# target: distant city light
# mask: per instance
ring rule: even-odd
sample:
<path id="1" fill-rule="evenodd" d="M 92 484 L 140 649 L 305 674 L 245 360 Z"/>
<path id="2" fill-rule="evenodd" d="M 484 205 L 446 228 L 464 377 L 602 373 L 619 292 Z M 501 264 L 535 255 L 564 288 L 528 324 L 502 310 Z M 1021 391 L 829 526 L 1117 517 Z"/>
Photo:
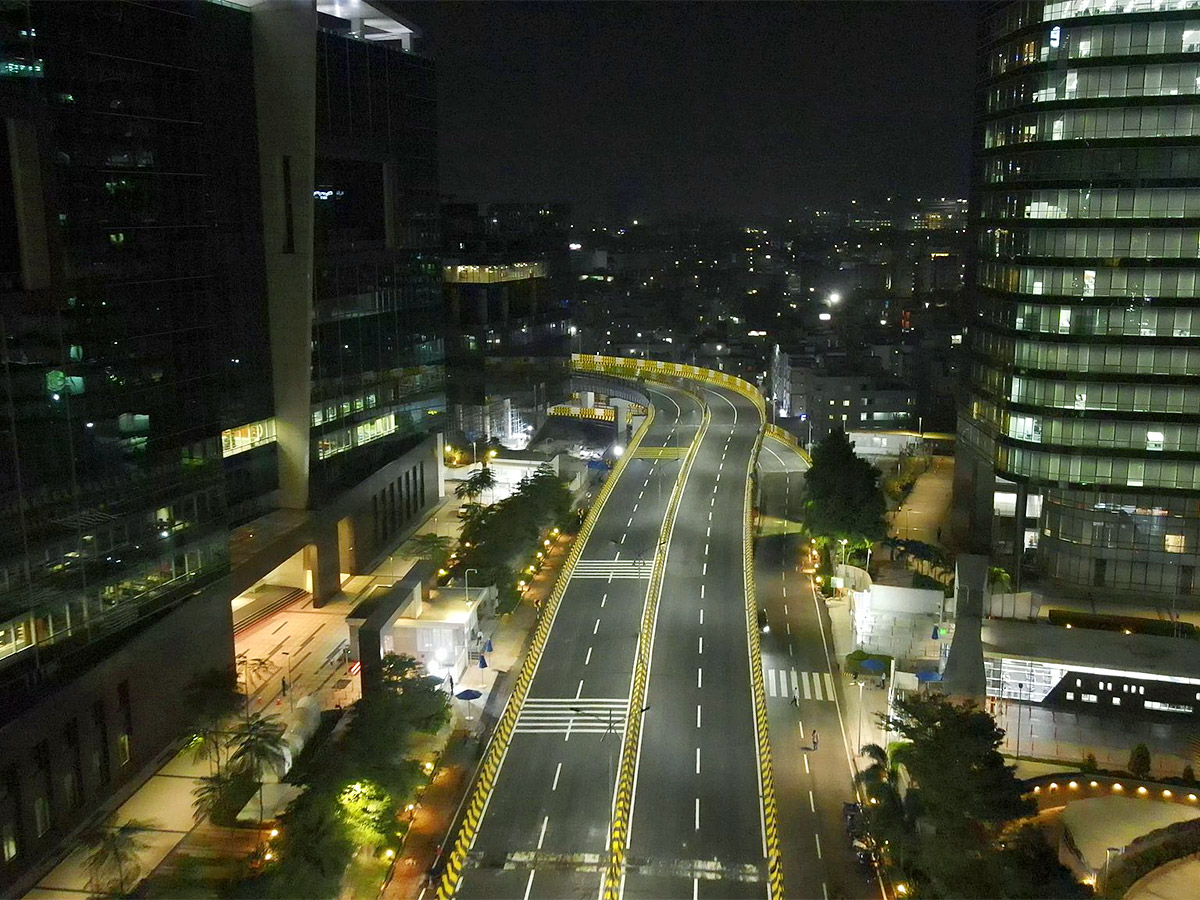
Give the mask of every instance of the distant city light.
<path id="1" fill-rule="evenodd" d="M 582 249 L 582 244 L 578 242 L 571 242 L 568 246 L 570 251 L 578 251 Z"/>
<path id="2" fill-rule="evenodd" d="M 830 313 L 826 312 L 821 312 L 818 317 L 820 321 L 830 321 L 832 317 Z"/>

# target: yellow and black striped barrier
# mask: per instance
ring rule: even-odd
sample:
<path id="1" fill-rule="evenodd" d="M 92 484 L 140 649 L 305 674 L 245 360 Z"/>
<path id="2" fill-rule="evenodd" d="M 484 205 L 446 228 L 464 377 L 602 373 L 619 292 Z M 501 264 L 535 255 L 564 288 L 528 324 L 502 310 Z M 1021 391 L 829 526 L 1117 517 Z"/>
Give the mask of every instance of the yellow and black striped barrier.
<path id="1" fill-rule="evenodd" d="M 456 893 L 463 877 L 463 868 L 495 785 L 504 758 L 508 750 L 516 722 L 529 691 L 558 608 L 571 576 L 597 520 L 633 453 L 626 453 L 617 463 L 584 521 L 552 591 L 541 610 L 530 649 L 514 684 L 513 690 L 489 742 L 458 833 L 437 889 L 438 900 L 450 900 Z M 628 445 L 635 452 L 653 422 L 654 414 L 652 407 Z"/>
<path id="2" fill-rule="evenodd" d="M 784 896 L 781 851 L 778 827 L 778 810 L 773 781 L 773 772 L 761 654 L 760 633 L 758 626 L 754 565 L 753 535 L 751 514 L 753 498 L 750 475 L 754 470 L 763 440 L 761 429 L 749 461 L 744 498 L 744 523 L 743 546 L 744 585 L 751 682 L 755 714 L 756 745 L 759 758 L 760 792 L 762 798 L 768 872 L 769 900 L 780 900 Z"/>
<path id="3" fill-rule="evenodd" d="M 675 378 L 688 379 L 732 390 L 744 396 L 756 405 L 761 416 L 765 416 L 765 404 L 762 394 L 755 385 L 735 376 L 702 367 L 644 359 L 638 359 L 586 354 L 571 354 L 571 368 L 576 371 L 613 375 L 635 379 L 644 378 Z"/>
<path id="4" fill-rule="evenodd" d="M 649 447 L 643 446 L 637 450 L 635 454 L 636 458 L 663 459 L 681 459 L 686 457 L 690 450 L 690 447 Z"/>
<path id="5" fill-rule="evenodd" d="M 811 457 L 807 450 L 802 447 L 796 437 L 790 432 L 776 425 L 768 424 L 765 428 L 766 436 L 773 438 L 778 441 L 785 444 L 801 457 L 810 467 L 812 463 Z"/>
<path id="6" fill-rule="evenodd" d="M 640 712 L 645 706 L 649 665 L 658 603 L 662 585 L 665 554 L 661 549 L 655 554 L 638 642 L 634 673 L 611 818 L 607 864 L 603 892 L 604 900 L 617 900 L 621 889 L 633 796 L 636 761 L 642 723 Z M 665 547 L 669 541 L 686 481 L 697 452 L 711 421 L 711 413 L 706 406 L 700 427 L 686 452 L 687 456 L 676 479 L 660 531 L 658 547 Z"/>
<path id="7" fill-rule="evenodd" d="M 549 408 L 547 415 L 558 417 L 567 417 L 606 422 L 610 423 L 615 422 L 615 410 L 610 407 L 588 407 L 565 405 L 560 405 Z"/>

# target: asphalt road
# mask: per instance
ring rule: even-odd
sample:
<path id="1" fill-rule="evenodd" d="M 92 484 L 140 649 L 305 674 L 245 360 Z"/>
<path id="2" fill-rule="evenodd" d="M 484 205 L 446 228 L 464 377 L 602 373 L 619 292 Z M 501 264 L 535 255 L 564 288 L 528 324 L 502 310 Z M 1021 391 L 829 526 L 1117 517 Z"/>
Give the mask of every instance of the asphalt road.
<path id="1" fill-rule="evenodd" d="M 803 538 L 796 532 L 761 537 L 756 553 L 756 590 L 759 606 L 767 610 L 771 631 L 761 638 L 785 884 L 787 898 L 879 898 L 883 891 L 874 875 L 858 867 L 842 822 L 842 804 L 854 799 L 852 773 L 839 705 L 848 684 L 830 664 L 831 641 L 827 611 L 814 600 L 810 579 L 799 570 Z M 768 439 L 759 458 L 760 510 L 775 523 L 799 519 L 805 464 L 793 450 Z M 814 749 L 812 735 L 814 730 L 819 736 Z"/>
<path id="2" fill-rule="evenodd" d="M 632 458 L 601 512 L 564 595 L 463 874 L 458 896 L 472 898 L 593 898 L 600 890 L 614 785 L 628 705 L 636 646 L 652 565 L 667 504 L 682 463 L 679 459 Z M 642 443 L 642 447 L 688 446 L 703 418 L 699 403 L 685 392 L 664 388 L 651 390 L 657 417 Z"/>
<path id="3" fill-rule="evenodd" d="M 748 467 L 760 424 L 759 414 L 749 400 L 728 390 L 704 389 L 712 418 L 685 485 L 665 567 L 649 673 L 645 718 L 637 766 L 624 891 L 625 898 L 720 898 L 767 897 L 766 858 L 746 623 L 743 558 L 744 506 Z"/>

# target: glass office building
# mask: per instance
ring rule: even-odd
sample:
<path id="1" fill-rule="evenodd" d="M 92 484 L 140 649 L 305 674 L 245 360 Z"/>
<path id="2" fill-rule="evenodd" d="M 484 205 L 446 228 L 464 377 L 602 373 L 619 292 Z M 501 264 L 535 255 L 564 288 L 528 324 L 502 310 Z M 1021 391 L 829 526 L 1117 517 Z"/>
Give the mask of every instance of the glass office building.
<path id="1" fill-rule="evenodd" d="M 957 489 L 976 493 L 970 525 L 977 545 L 1037 546 L 1041 570 L 1060 589 L 1085 595 L 1166 598 L 1194 595 L 1200 538 L 1200 1 L 1192 0 L 1068 0 L 992 4 L 982 19 L 972 218 L 977 241 L 967 333 L 969 389 L 960 408 Z M 1020 516 L 1007 536 L 993 530 L 996 477 L 1012 482 Z"/>

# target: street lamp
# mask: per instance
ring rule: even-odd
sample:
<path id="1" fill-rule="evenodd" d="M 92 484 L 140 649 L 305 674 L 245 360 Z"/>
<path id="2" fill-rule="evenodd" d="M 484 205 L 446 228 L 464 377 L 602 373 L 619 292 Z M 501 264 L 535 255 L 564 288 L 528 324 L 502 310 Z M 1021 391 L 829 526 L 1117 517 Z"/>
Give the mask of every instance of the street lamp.
<path id="1" fill-rule="evenodd" d="M 845 566 L 846 558 L 846 550 L 848 542 L 848 539 L 842 538 L 839 542 L 842 548 L 842 558 L 841 560 L 842 566 Z"/>
<path id="2" fill-rule="evenodd" d="M 861 753 L 862 747 L 862 738 L 861 734 L 862 726 L 863 690 L 865 683 L 863 680 L 856 680 L 855 683 L 859 690 L 859 700 L 856 754 Z"/>
<path id="3" fill-rule="evenodd" d="M 478 569 L 474 568 L 467 568 L 464 573 L 464 600 L 468 603 L 470 599 L 469 594 L 469 574 L 472 572 L 478 573 Z"/>
<path id="4" fill-rule="evenodd" d="M 287 694 L 289 699 L 289 708 L 294 711 L 294 686 L 292 674 L 292 658 L 289 651 L 281 651 L 281 654 L 287 658 L 288 670 L 287 682 L 288 686 Z"/>

